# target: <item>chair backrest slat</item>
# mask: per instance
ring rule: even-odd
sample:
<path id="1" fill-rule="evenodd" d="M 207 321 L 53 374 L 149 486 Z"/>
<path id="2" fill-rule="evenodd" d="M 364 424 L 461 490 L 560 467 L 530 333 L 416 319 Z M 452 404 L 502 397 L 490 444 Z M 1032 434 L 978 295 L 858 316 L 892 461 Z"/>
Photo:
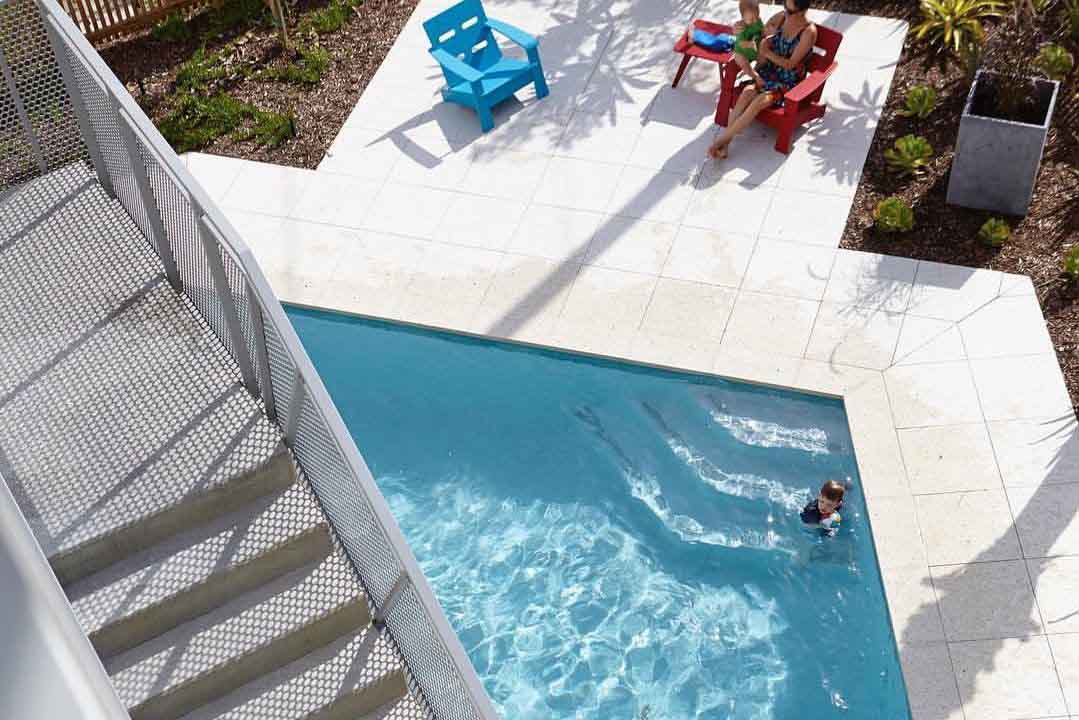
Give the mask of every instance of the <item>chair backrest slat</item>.
<path id="1" fill-rule="evenodd" d="M 843 37 L 841 33 L 830 28 L 817 24 L 817 39 L 814 51 L 807 65 L 809 71 L 824 70 L 828 68 L 834 60 Z M 823 53 L 816 52 L 819 48 Z"/>
<path id="2" fill-rule="evenodd" d="M 501 58 L 501 52 L 491 30 L 487 24 L 487 17 L 480 0 L 465 0 L 424 22 L 423 26 L 433 49 L 438 48 L 443 49 L 473 67 L 481 70 L 489 66 Z"/>

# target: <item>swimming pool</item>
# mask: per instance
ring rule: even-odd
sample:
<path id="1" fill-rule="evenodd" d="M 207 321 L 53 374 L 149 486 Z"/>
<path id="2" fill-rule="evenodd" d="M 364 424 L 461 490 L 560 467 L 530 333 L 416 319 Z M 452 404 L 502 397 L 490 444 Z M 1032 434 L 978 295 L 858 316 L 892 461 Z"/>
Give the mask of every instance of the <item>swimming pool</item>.
<path id="1" fill-rule="evenodd" d="M 288 308 L 291 318 L 489 693 L 507 720 L 639 720 L 835 718 L 910 718 L 861 494 L 844 409 L 839 401 L 725 381 L 438 333 L 306 309 Z M 841 532 L 825 539 L 801 526 L 797 512 L 826 478 L 851 479 Z"/>

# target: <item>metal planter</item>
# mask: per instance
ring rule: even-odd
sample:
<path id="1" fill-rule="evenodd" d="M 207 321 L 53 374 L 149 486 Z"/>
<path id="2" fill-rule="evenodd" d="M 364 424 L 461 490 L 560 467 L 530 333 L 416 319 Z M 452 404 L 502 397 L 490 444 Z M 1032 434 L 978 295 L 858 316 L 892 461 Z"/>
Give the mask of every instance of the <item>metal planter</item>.
<path id="1" fill-rule="evenodd" d="M 979 84 L 988 74 L 978 70 L 961 117 L 955 156 L 952 166 L 947 195 L 949 204 L 1019 216 L 1026 215 L 1032 195 L 1059 88 L 1059 82 L 1040 79 L 1033 80 L 1042 106 L 1046 108 L 1044 120 L 1038 125 L 983 116 L 973 112 Z"/>

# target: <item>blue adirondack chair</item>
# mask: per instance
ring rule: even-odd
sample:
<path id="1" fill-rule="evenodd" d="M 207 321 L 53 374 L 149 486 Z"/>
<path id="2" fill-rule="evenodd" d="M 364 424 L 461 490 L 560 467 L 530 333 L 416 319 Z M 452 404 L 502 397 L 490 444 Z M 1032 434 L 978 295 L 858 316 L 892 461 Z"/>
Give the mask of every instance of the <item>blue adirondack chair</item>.
<path id="1" fill-rule="evenodd" d="M 447 83 L 442 92 L 444 100 L 461 104 L 476 111 L 484 133 L 494 127 L 492 108 L 521 88 L 534 82 L 537 98 L 545 97 L 548 92 L 539 56 L 537 39 L 513 26 L 487 17 L 480 0 L 465 0 L 422 23 L 432 46 L 429 51 L 441 66 Z M 524 49 L 527 54 L 527 61 L 504 57 L 492 32 L 496 31 Z"/>

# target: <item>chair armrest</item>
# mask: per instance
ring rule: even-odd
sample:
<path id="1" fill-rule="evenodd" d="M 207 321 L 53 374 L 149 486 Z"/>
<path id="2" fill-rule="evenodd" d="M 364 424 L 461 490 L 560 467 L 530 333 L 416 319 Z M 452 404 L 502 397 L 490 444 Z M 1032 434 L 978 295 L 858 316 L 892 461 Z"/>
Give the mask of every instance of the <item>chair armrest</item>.
<path id="1" fill-rule="evenodd" d="M 527 50 L 535 49 L 538 45 L 538 40 L 534 37 L 510 24 L 488 17 L 487 22 L 488 26 L 493 30 L 505 36 L 514 43 Z"/>
<path id="2" fill-rule="evenodd" d="M 442 67 L 448 71 L 461 77 L 466 81 L 472 83 L 479 81 L 483 78 L 483 74 L 479 71 L 465 63 L 442 48 L 433 48 L 429 51 Z"/>
<path id="3" fill-rule="evenodd" d="M 823 86 L 828 77 L 836 70 L 838 63 L 833 62 L 829 67 L 822 71 L 814 71 L 810 73 L 797 85 L 789 91 L 784 94 L 784 102 L 790 101 L 795 104 L 801 103 Z"/>

